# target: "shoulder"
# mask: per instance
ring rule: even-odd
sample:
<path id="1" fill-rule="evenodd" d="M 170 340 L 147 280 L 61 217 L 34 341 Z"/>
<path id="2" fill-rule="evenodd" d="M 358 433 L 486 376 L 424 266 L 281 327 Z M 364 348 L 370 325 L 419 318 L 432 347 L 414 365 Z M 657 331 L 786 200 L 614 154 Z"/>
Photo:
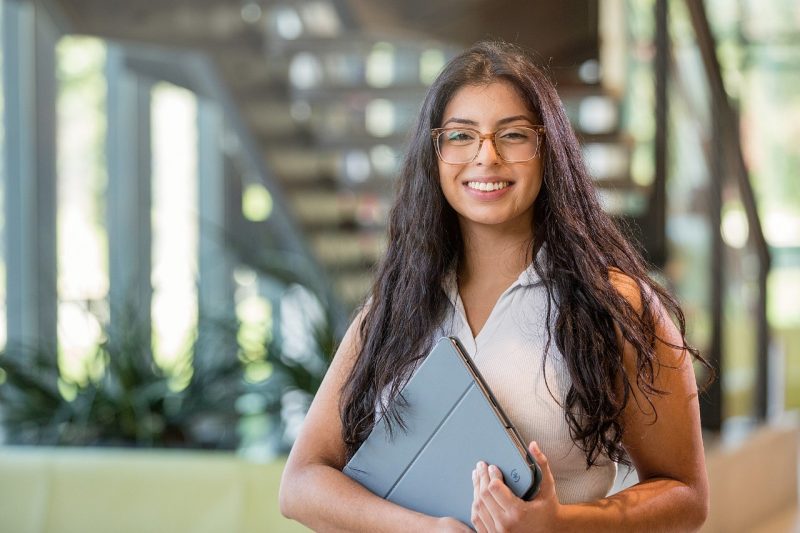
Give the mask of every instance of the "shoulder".
<path id="1" fill-rule="evenodd" d="M 633 277 L 616 267 L 610 267 L 608 270 L 609 281 L 619 294 L 626 299 L 631 306 L 637 313 L 641 314 L 643 307 L 643 294 L 647 299 L 648 303 L 653 304 L 652 293 L 651 289 Z"/>
<path id="2" fill-rule="evenodd" d="M 656 359 L 663 363 L 679 365 L 683 363 L 687 352 L 683 349 L 685 345 L 685 340 L 682 333 L 673 321 L 659 294 L 658 295 L 651 285 L 638 280 L 616 268 L 612 267 L 609 271 L 609 280 L 621 296 L 625 298 L 634 311 L 640 316 L 641 320 L 632 322 L 629 326 L 635 329 L 652 328 L 652 331 L 642 331 L 648 336 L 653 335 L 657 341 L 657 348 L 654 355 Z M 623 336 L 618 323 L 615 329 L 620 342 L 626 346 L 626 353 L 631 347 Z M 627 357 L 632 357 L 633 353 L 628 353 Z"/>

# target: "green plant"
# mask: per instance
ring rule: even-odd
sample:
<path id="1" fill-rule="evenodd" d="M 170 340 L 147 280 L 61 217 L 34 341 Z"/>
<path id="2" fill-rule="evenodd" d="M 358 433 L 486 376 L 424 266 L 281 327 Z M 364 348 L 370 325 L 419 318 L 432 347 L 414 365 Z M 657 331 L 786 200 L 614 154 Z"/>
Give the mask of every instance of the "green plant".
<path id="1" fill-rule="evenodd" d="M 150 352 L 148 329 L 143 326 L 130 314 L 116 326 L 107 330 L 103 341 L 86 361 L 88 378 L 81 382 L 66 379 L 60 371 L 56 354 L 46 350 L 27 350 L 23 347 L 13 347 L 0 354 L 0 367 L 4 371 L 5 381 L 0 387 L 0 416 L 8 442 L 24 444 L 87 445 L 121 445 L 167 447 L 207 447 L 232 448 L 236 445 L 234 404 L 244 389 L 241 363 L 236 357 L 235 348 L 229 353 L 220 353 L 218 357 L 192 365 L 192 357 L 185 358 L 190 368 L 179 368 L 169 372 L 155 364 Z M 178 387 L 176 382 L 188 371 L 190 375 L 187 385 Z"/>
<path id="2" fill-rule="evenodd" d="M 271 339 L 267 348 L 266 362 L 270 367 L 270 376 L 263 382 L 263 391 L 268 401 L 265 411 L 269 417 L 275 441 L 274 448 L 277 453 L 287 453 L 293 443 L 298 429 L 316 392 L 321 384 L 339 340 L 334 327 L 334 318 L 327 307 L 322 306 L 323 315 L 312 318 L 307 322 L 309 339 L 306 349 L 299 353 L 291 350 L 278 338 Z"/>
<path id="3" fill-rule="evenodd" d="M 24 444 L 215 448 L 234 449 L 245 441 L 272 439 L 271 448 L 279 453 L 287 450 L 293 440 L 287 431 L 296 425 L 298 413 L 303 416 L 324 375 L 336 342 L 332 317 L 324 307 L 322 318 L 312 322 L 308 345 L 301 355 L 287 351 L 279 335 L 269 335 L 264 343 L 261 360 L 250 359 L 236 339 L 240 321 L 201 318 L 196 337 L 188 353 L 176 367 L 167 369 L 158 366 L 151 355 L 149 329 L 142 326 L 132 313 L 111 327 L 107 327 L 102 342 L 87 360 L 86 379 L 81 381 L 68 380 L 60 371 L 54 350 L 31 350 L 17 346 L 0 353 L 0 370 L 5 379 L 0 386 L 0 418 L 8 443 Z M 248 368 L 257 363 L 268 370 L 254 379 L 248 376 Z M 253 431 L 253 421 L 262 421 Z M 298 410 L 297 397 L 303 398 Z"/>

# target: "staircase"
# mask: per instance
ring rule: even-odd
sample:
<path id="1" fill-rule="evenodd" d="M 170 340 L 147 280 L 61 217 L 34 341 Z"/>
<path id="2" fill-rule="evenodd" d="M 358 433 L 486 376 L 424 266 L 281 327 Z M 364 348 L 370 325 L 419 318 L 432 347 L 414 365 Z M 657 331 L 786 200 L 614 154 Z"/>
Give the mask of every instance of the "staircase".
<path id="1" fill-rule="evenodd" d="M 257 141 L 263 146 L 265 160 L 276 176 L 298 224 L 346 307 L 351 309 L 362 301 L 372 282 L 373 268 L 385 249 L 385 226 L 407 131 L 415 118 L 427 87 L 443 64 L 462 48 L 417 34 L 371 35 L 368 28 L 359 28 L 348 1 L 303 0 L 291 3 L 206 0 L 161 2 L 144 0 L 111 9 L 101 0 L 61 0 L 79 32 L 113 38 L 200 49 L 213 57 Z M 582 141 L 588 165 L 595 175 L 603 206 L 616 217 L 636 218 L 647 209 L 649 186 L 636 184 L 630 179 L 631 141 L 622 133 L 619 102 L 605 92 L 596 74 L 597 66 L 590 63 L 558 74 L 559 90 L 568 113 Z"/>

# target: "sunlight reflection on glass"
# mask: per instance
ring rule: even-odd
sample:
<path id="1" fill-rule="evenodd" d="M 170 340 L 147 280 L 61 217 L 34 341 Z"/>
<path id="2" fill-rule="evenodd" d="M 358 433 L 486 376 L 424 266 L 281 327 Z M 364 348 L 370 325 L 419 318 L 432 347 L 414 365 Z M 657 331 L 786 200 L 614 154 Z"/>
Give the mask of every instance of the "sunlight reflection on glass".
<path id="1" fill-rule="evenodd" d="M 154 88 L 152 104 L 153 150 L 153 197 L 152 220 L 153 227 L 152 316 L 154 358 L 159 365 L 167 369 L 179 367 L 183 357 L 188 357 L 197 322 L 197 290 L 196 286 L 198 243 L 197 204 L 197 163 L 196 98 L 191 92 L 162 82 Z"/>
<path id="2" fill-rule="evenodd" d="M 57 204 L 57 266 L 59 367 L 65 379 L 83 383 L 90 377 L 92 356 L 102 339 L 102 328 L 98 320 L 97 307 L 103 308 L 109 289 L 108 260 L 108 239 L 104 221 L 106 175 L 102 156 L 106 131 L 104 115 L 106 102 L 106 88 L 103 70 L 105 62 L 105 46 L 100 39 L 81 37 L 64 37 L 56 47 L 59 90 L 57 104 L 57 171 L 58 175 Z"/>
<path id="3" fill-rule="evenodd" d="M 5 165 L 0 165 L 0 245 L 0 288 L 0 349 L 4 349 L 6 344 L 7 336 L 6 305 L 6 280 L 5 257 L 5 193 L 4 189 L 5 179 Z M 4 87 L 2 74 L 3 54 L 2 46 L 0 48 L 0 124 L 4 124 L 4 112 L 5 100 L 2 87 Z M 5 128 L 0 127 L 0 161 L 5 161 Z M 3 14 L 4 3 L 0 1 L 0 42 L 2 42 Z M 4 375 L 0 375 L 0 384 L 4 379 Z"/>
<path id="4" fill-rule="evenodd" d="M 6 345 L 6 339 L 8 336 L 6 329 L 6 275 L 5 246 L 0 246 L 0 349 L 4 349 Z M 5 109 L 5 96 L 3 93 L 3 50 L 0 46 L 0 125 L 5 123 L 4 113 Z M 5 165 L 0 165 L 0 205 L 5 205 L 3 197 L 5 193 L 3 188 L 6 182 L 5 175 Z M 5 161 L 6 146 L 5 141 L 5 128 L 0 127 L 0 161 Z M 5 212 L 0 208 L 0 243 L 5 242 Z M 2 42 L 3 34 L 3 2 L 0 2 L 0 42 Z M 0 374 L 0 383 L 2 383 L 4 378 Z"/>

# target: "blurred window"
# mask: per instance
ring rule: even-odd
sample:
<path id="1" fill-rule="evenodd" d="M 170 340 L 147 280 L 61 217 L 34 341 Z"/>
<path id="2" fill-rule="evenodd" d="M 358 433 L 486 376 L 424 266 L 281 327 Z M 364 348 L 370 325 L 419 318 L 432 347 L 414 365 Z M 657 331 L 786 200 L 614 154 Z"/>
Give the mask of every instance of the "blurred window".
<path id="1" fill-rule="evenodd" d="M 757 201 L 765 237 L 770 247 L 774 259 L 768 283 L 768 318 L 772 335 L 772 356 L 778 378 L 771 386 L 777 385 L 786 408 L 800 408 L 800 306 L 796 305 L 800 298 L 800 141 L 800 50 L 800 4 L 795 0 L 773 0 L 765 10 L 763 3 L 752 0 L 729 2 L 725 0 L 708 0 L 709 19 L 717 42 L 717 51 L 727 92 L 740 108 L 742 147 Z M 744 230 L 734 208 L 723 212 L 723 234 Z M 738 339 L 731 339 L 730 345 L 738 343 Z M 741 266 L 746 272 L 747 264 Z"/>
<path id="2" fill-rule="evenodd" d="M 108 240 L 105 217 L 106 208 L 105 193 L 107 178 L 104 158 L 106 127 L 106 85 L 103 71 L 105 62 L 105 46 L 99 39 L 67 36 L 59 40 L 56 48 L 58 89 L 57 104 L 57 270 L 59 363 L 64 376 L 81 383 L 87 376 L 86 358 L 93 354 L 101 339 L 101 322 L 107 320 L 107 299 L 109 287 L 108 258 Z"/>
<path id="3" fill-rule="evenodd" d="M 152 92 L 151 118 L 152 122 L 152 270 L 151 277 L 153 292 L 151 307 L 154 357 L 159 365 L 169 370 L 185 362 L 182 358 L 189 356 L 197 325 L 197 261 L 198 253 L 197 186 L 197 97 L 190 91 L 163 82 L 155 85 Z"/>
<path id="4" fill-rule="evenodd" d="M 1 163 L 0 168 L 0 350 L 5 349 L 7 334 L 6 307 L 6 277 L 5 254 L 6 249 L 5 240 L 5 164 Z M 5 2 L 0 0 L 0 163 L 5 161 L 5 117 L 4 110 L 5 106 L 3 70 L 4 66 L 3 42 L 4 12 Z"/>

